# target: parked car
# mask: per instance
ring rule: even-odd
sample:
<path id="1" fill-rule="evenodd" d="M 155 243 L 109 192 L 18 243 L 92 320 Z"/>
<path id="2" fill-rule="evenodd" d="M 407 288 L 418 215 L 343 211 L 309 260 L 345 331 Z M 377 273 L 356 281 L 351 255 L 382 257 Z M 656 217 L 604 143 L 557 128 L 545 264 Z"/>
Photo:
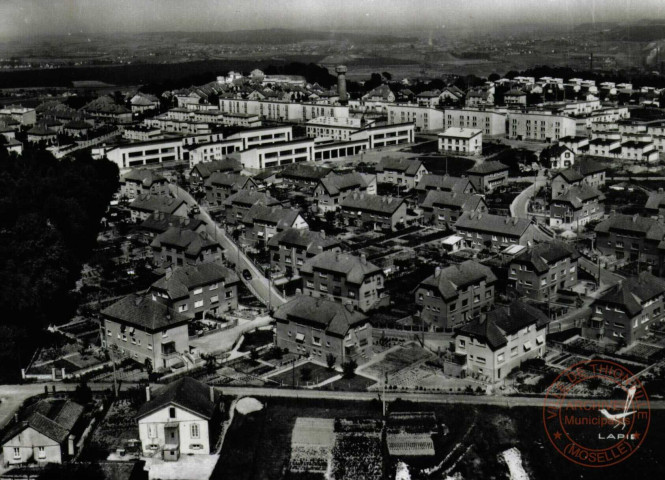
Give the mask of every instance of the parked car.
<path id="1" fill-rule="evenodd" d="M 248 269 L 244 269 L 242 273 L 243 277 L 246 281 L 249 281 L 253 278 L 251 273 Z"/>

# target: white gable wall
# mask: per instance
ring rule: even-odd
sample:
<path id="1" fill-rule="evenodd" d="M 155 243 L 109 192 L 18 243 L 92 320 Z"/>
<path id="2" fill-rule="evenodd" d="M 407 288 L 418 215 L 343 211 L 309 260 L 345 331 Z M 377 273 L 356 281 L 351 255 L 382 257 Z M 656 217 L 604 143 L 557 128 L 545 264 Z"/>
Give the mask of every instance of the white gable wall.
<path id="1" fill-rule="evenodd" d="M 150 454 L 159 449 L 161 450 L 166 443 L 168 443 L 165 434 L 165 425 L 168 424 L 178 423 L 179 441 L 181 454 L 210 454 L 210 444 L 208 424 L 207 420 L 191 412 L 175 406 L 176 412 L 175 418 L 169 418 L 169 407 L 165 407 L 150 414 L 144 417 L 139 420 L 139 434 L 144 454 Z M 199 438 L 192 438 L 192 425 L 196 423 L 199 427 Z M 155 436 L 151 437 L 151 427 Z M 202 448 L 195 448 L 198 444 Z"/>
<path id="2" fill-rule="evenodd" d="M 54 440 L 38 432 L 31 427 L 27 427 L 26 429 L 3 444 L 4 463 L 17 464 L 33 461 L 53 463 L 62 463 L 61 446 Z M 39 447 L 44 447 L 43 458 L 40 458 L 39 451 Z M 19 448 L 19 457 L 15 457 L 14 448 Z"/>

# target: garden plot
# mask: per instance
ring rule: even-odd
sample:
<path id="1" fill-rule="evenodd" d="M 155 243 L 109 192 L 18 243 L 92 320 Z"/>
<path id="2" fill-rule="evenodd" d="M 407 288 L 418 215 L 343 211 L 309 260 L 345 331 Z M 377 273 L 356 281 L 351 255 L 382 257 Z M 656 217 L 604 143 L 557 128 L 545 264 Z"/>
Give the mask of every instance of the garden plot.
<path id="1" fill-rule="evenodd" d="M 322 473 L 326 471 L 331 458 L 331 454 L 332 448 L 335 442 L 334 423 L 334 419 L 303 417 L 297 417 L 292 434 L 290 468 L 291 472 L 317 472 Z"/>
<path id="2" fill-rule="evenodd" d="M 376 419 L 360 418 L 352 419 L 335 419 L 335 426 L 336 439 L 332 452 L 331 468 L 332 478 L 342 478 L 352 480 L 379 479 L 383 478 L 383 461 L 381 441 L 381 421 Z"/>
<path id="3" fill-rule="evenodd" d="M 402 370 L 428 359 L 432 359 L 436 357 L 433 353 L 415 344 L 408 344 L 386 354 L 383 359 L 362 370 L 362 372 L 374 377 L 382 379 L 386 373 L 389 377 Z"/>
<path id="4" fill-rule="evenodd" d="M 138 411 L 138 405 L 128 400 L 118 400 L 112 404 L 105 417 L 100 424 L 95 430 L 85 451 L 86 459 L 95 460 L 102 460 L 106 459 L 108 455 L 119 449 L 123 449 L 129 454 L 139 455 L 139 434 L 135 418 Z"/>
<path id="5" fill-rule="evenodd" d="M 638 342 L 633 346 L 626 350 L 624 353 L 628 355 L 646 360 L 652 355 L 658 352 L 664 348 L 655 345 Z"/>
<path id="6" fill-rule="evenodd" d="M 394 412 L 389 415 L 387 423 L 387 431 L 386 440 L 389 454 L 393 456 L 404 457 L 412 457 L 435 456 L 435 449 L 432 435 L 436 433 L 438 428 L 436 416 L 433 412 Z"/>

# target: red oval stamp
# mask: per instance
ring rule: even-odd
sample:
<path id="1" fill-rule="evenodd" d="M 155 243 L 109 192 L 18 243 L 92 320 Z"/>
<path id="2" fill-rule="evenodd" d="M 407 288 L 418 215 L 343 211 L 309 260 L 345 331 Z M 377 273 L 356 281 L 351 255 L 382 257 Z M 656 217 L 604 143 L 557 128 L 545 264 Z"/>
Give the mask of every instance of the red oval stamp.
<path id="1" fill-rule="evenodd" d="M 587 467 L 608 467 L 623 461 L 635 453 L 643 442 L 649 428 L 651 415 L 648 396 L 640 380 L 624 366 L 608 360 L 595 359 L 573 365 L 562 372 L 547 390 L 543 412 L 543 420 L 547 436 L 559 453 L 572 462 Z M 595 390 L 599 385 L 612 390 L 611 398 L 588 397 L 589 390 Z"/>

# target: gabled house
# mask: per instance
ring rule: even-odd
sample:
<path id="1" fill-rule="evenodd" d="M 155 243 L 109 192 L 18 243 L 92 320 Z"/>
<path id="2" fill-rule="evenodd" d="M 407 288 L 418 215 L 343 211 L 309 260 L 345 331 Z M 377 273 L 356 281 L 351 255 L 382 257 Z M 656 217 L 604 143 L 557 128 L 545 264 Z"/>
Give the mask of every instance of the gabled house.
<path id="1" fill-rule="evenodd" d="M 477 376 L 493 383 L 505 378 L 513 370 L 519 367 L 524 360 L 545 356 L 548 316 L 536 308 L 520 301 L 515 301 L 508 306 L 502 306 L 480 315 L 461 327 L 454 335 L 455 353 L 466 356 L 465 375 Z"/>
<path id="2" fill-rule="evenodd" d="M 595 188 L 587 184 L 572 185 L 560 195 L 552 199 L 550 207 L 550 226 L 565 227 L 573 229 L 577 229 L 593 220 L 600 219 L 604 216 L 604 203 L 605 196 Z"/>
<path id="3" fill-rule="evenodd" d="M 222 312 L 238 309 L 237 290 L 240 279 L 232 270 L 214 263 L 192 265 L 180 267 L 167 271 L 164 276 L 152 284 L 149 290 L 153 301 L 163 302 L 179 313 L 191 313 L 197 318 L 204 318 L 206 314 L 217 315 Z"/>
<path id="4" fill-rule="evenodd" d="M 476 165 L 467 171 L 466 174 L 478 193 L 485 193 L 493 191 L 497 187 L 505 184 L 509 175 L 509 167 L 498 161 L 487 161 Z"/>
<path id="5" fill-rule="evenodd" d="M 325 251 L 341 251 L 341 241 L 334 236 L 327 236 L 324 231 L 318 232 L 314 232 L 308 229 L 288 228 L 275 234 L 268 242 L 268 247 L 270 251 L 270 259 L 271 267 L 285 273 L 295 276 L 299 276 L 300 269 L 304 264 L 306 260 L 316 255 Z"/>
<path id="6" fill-rule="evenodd" d="M 273 315 L 276 322 L 276 345 L 281 348 L 285 348 L 294 353 L 310 357 L 320 363 L 327 363 L 327 355 L 335 356 L 335 364 L 340 365 L 350 360 L 355 360 L 359 365 L 372 358 L 372 327 L 367 316 L 350 306 L 321 298 L 299 295 L 277 308 Z"/>
<path id="7" fill-rule="evenodd" d="M 605 185 L 606 172 L 607 168 L 601 164 L 590 159 L 582 159 L 574 164 L 573 167 L 560 171 L 552 178 L 552 196 L 553 198 L 561 194 L 571 186 L 584 183 L 593 187 L 599 189 Z"/>
<path id="8" fill-rule="evenodd" d="M 422 203 L 429 191 L 438 191 L 462 193 L 466 194 L 477 193 L 475 188 L 468 178 L 456 177 L 447 175 L 425 174 L 418 183 L 415 188 L 418 195 L 418 202 Z"/>
<path id="9" fill-rule="evenodd" d="M 364 102 L 385 103 L 393 103 L 395 100 L 395 94 L 393 93 L 388 85 L 382 85 L 373 89 L 366 94 L 361 97 Z"/>
<path id="10" fill-rule="evenodd" d="M 254 190 L 242 190 L 229 196 L 223 203 L 227 225 L 236 225 L 241 224 L 247 213 L 254 205 L 261 205 L 267 207 L 280 207 L 282 202 L 272 197 L 267 193 Z"/>
<path id="11" fill-rule="evenodd" d="M 659 192 L 651 192 L 648 197 L 645 205 L 645 209 L 648 214 L 655 218 L 659 218 L 665 216 L 665 193 Z"/>
<path id="12" fill-rule="evenodd" d="M 371 195 L 376 195 L 376 176 L 369 178 L 369 176 L 354 172 L 352 173 L 338 174 L 321 179 L 315 189 L 313 195 L 320 211 L 324 212 L 337 210 L 343 200 L 347 197 L 356 193 L 365 193 Z"/>
<path id="13" fill-rule="evenodd" d="M 596 239 L 596 248 L 606 255 L 614 255 L 618 261 L 633 261 L 640 260 L 656 267 L 661 271 L 663 266 L 663 254 L 665 250 L 665 225 L 656 219 L 636 215 L 614 214 L 601 222 L 595 227 Z"/>
<path id="14" fill-rule="evenodd" d="M 165 232 L 172 227 L 178 227 L 182 229 L 188 229 L 198 233 L 202 233 L 206 231 L 206 223 L 202 220 L 198 218 L 183 217 L 159 212 L 152 214 L 141 223 L 136 229 L 140 234 L 140 240 L 149 245 L 153 241 L 155 237 Z"/>
<path id="15" fill-rule="evenodd" d="M 263 247 L 276 234 L 289 228 L 300 229 L 307 229 L 308 225 L 302 216 L 299 210 L 290 208 L 285 208 L 274 206 L 270 207 L 258 204 L 251 207 L 245 214 L 241 222 L 244 229 L 244 238 L 247 243 L 256 247 Z"/>
<path id="16" fill-rule="evenodd" d="M 213 172 L 208 179 L 204 182 L 204 186 L 206 194 L 206 200 L 210 206 L 221 206 L 225 200 L 232 195 L 242 190 L 258 190 L 258 185 L 251 177 L 239 174 L 231 173 Z"/>
<path id="17" fill-rule="evenodd" d="M 463 213 L 453 227 L 460 236 L 464 237 L 468 245 L 476 249 L 482 249 L 486 247 L 494 251 L 501 250 L 509 246 L 516 245 L 528 246 L 534 242 L 535 225 L 528 219 L 480 213 Z"/>
<path id="18" fill-rule="evenodd" d="M 82 416 L 84 407 L 70 400 L 41 400 L 27 408 L 23 418 L 19 420 L 8 428 L 2 440 L 4 463 L 8 465 L 35 463 L 42 465 L 48 463 L 62 463 L 75 455 L 75 428 Z"/>
<path id="19" fill-rule="evenodd" d="M 409 159 L 390 157 L 383 157 L 376 166 L 376 171 L 378 183 L 389 183 L 400 187 L 404 187 L 405 191 L 414 188 L 428 172 L 422 161 L 415 159 Z"/>
<path id="20" fill-rule="evenodd" d="M 490 268 L 472 260 L 468 260 L 460 264 L 443 268 L 437 267 L 435 273 L 419 284 L 415 293 L 415 302 L 421 308 L 420 313 L 421 318 L 431 330 L 450 331 L 457 328 L 467 322 L 473 315 L 488 310 L 494 303 L 496 277 Z"/>
<path id="21" fill-rule="evenodd" d="M 191 170 L 189 175 L 191 184 L 201 185 L 215 172 L 240 174 L 243 168 L 241 163 L 238 160 L 231 158 L 221 160 L 217 160 L 206 162 L 197 163 Z"/>
<path id="22" fill-rule="evenodd" d="M 374 195 L 368 195 L 356 193 L 348 196 L 340 202 L 340 211 L 346 225 L 360 227 L 375 230 L 385 230 L 396 231 L 397 225 L 404 224 L 407 214 L 406 203 L 403 198 L 398 197 Z"/>
<path id="23" fill-rule="evenodd" d="M 551 169 L 556 170 L 569 168 L 573 166 L 575 162 L 575 153 L 567 147 L 560 144 L 558 145 L 552 145 L 545 148 L 541 153 L 540 158 L 549 161 Z"/>
<path id="24" fill-rule="evenodd" d="M 218 415 L 217 405 L 218 401 L 213 388 L 190 377 L 183 377 L 155 391 L 154 396 L 147 386 L 147 400 L 140 408 L 136 416 L 143 455 L 148 456 L 160 455 L 165 461 L 177 461 L 181 455 L 208 455 L 211 451 L 211 423 Z"/>
<path id="25" fill-rule="evenodd" d="M 221 262 L 223 255 L 223 251 L 219 243 L 214 240 L 205 232 L 198 232 L 185 228 L 175 226 L 170 228 L 165 232 L 155 237 L 151 245 L 155 265 L 163 268 L 190 265 L 198 265 L 204 263 Z"/>
<path id="26" fill-rule="evenodd" d="M 368 261 L 364 255 L 359 256 L 332 251 L 325 251 L 307 260 L 302 267 L 300 273 L 303 280 L 303 293 L 310 296 L 328 299 L 351 305 L 362 311 L 367 311 L 378 306 L 389 302 L 389 297 L 383 293 L 385 280 L 385 275 L 382 269 Z"/>
<path id="27" fill-rule="evenodd" d="M 144 194 L 136 197 L 129 207 L 131 214 L 131 218 L 134 222 L 143 221 L 154 213 L 162 213 L 174 216 L 187 217 L 189 210 L 187 203 L 184 200 L 165 195 Z"/>
<path id="28" fill-rule="evenodd" d="M 429 190 L 423 202 L 419 205 L 423 211 L 423 218 L 425 223 L 433 225 L 439 228 L 447 228 L 453 225 L 462 214 L 466 212 L 473 213 L 486 213 L 488 208 L 484 198 L 480 195 L 473 194 L 434 190 Z"/>
<path id="29" fill-rule="evenodd" d="M 120 195 L 130 200 L 148 194 L 165 196 L 169 194 L 169 184 L 168 180 L 154 171 L 149 169 L 133 169 L 120 177 Z"/>

